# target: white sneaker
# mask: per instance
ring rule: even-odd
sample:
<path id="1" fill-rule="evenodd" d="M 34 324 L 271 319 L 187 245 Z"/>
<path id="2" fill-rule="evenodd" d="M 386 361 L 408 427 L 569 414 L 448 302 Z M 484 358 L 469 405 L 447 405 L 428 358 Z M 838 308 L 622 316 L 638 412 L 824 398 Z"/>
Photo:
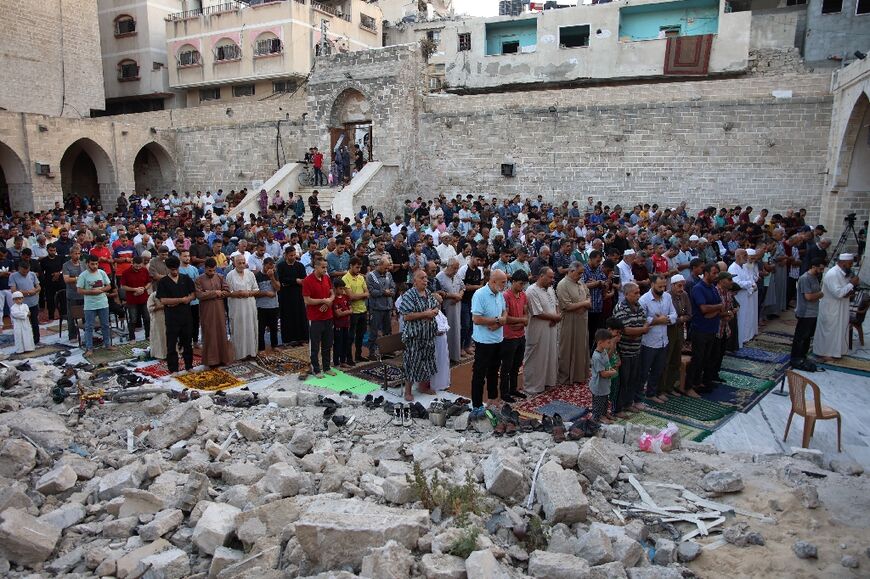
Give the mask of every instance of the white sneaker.
<path id="1" fill-rule="evenodd" d="M 394 414 L 392 422 L 392 426 L 403 426 L 403 411 L 401 405 L 394 406 Z"/>

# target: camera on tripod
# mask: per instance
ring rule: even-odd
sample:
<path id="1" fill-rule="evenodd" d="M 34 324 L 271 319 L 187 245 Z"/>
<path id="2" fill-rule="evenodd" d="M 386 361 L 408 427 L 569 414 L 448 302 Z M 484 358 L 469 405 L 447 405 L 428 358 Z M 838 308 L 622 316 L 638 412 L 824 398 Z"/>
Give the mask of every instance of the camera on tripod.
<path id="1" fill-rule="evenodd" d="M 855 214 L 854 212 L 849 214 L 844 218 L 844 222 L 850 225 L 850 226 L 854 226 L 854 225 L 856 221 L 856 212 Z"/>

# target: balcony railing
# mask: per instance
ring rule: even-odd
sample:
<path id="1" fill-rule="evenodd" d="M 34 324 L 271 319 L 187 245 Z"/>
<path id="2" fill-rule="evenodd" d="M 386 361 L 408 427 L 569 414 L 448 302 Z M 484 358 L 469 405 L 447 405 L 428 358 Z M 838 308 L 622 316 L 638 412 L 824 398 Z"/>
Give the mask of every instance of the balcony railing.
<path id="1" fill-rule="evenodd" d="M 339 13 L 337 9 L 331 6 L 322 4 L 318 2 L 311 2 L 312 7 L 318 11 L 332 15 L 342 19 L 348 22 L 352 21 L 350 14 Z"/>
<path id="2" fill-rule="evenodd" d="M 226 12 L 237 11 L 249 6 L 249 3 L 241 0 L 237 0 L 227 3 L 211 6 L 201 9 L 196 9 L 170 14 L 164 18 L 168 21 L 179 21 L 198 17 L 204 15 L 212 15 Z"/>
<path id="3" fill-rule="evenodd" d="M 360 27 L 373 32 L 377 32 L 377 25 L 376 20 L 372 17 L 365 14 L 360 14 Z"/>

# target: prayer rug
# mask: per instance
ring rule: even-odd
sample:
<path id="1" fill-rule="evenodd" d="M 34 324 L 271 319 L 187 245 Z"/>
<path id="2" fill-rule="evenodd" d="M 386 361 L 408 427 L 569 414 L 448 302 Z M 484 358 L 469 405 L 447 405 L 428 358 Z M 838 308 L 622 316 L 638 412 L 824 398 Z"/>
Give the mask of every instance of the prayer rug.
<path id="1" fill-rule="evenodd" d="M 757 378 L 752 376 L 736 373 L 721 371 L 720 376 L 725 379 L 725 383 L 729 386 L 736 388 L 746 389 L 761 392 L 771 389 L 775 384 L 775 380 Z"/>
<path id="2" fill-rule="evenodd" d="M 231 375 L 238 380 L 244 382 L 252 382 L 270 378 L 274 378 L 274 374 L 253 363 L 245 361 L 240 361 L 231 365 L 221 368 L 227 373 Z"/>
<path id="3" fill-rule="evenodd" d="M 844 356 L 838 360 L 833 360 L 829 362 L 823 362 L 817 359 L 813 358 L 815 363 L 832 370 L 844 372 L 860 376 L 870 376 L 870 360 L 851 356 Z"/>
<path id="4" fill-rule="evenodd" d="M 726 371 L 739 373 L 758 378 L 776 381 L 785 371 L 787 364 L 783 364 L 769 363 L 746 359 L 736 358 L 730 355 L 723 358 L 722 366 L 722 370 Z"/>
<path id="5" fill-rule="evenodd" d="M 380 364 L 368 367 L 357 370 L 350 370 L 348 373 L 378 384 L 383 388 L 386 374 L 386 380 L 387 388 L 394 388 L 404 385 L 405 379 L 405 374 L 402 368 L 389 364 L 383 365 Z"/>
<path id="6" fill-rule="evenodd" d="M 296 374 L 309 369 L 310 363 L 292 355 L 289 350 L 274 350 L 270 352 L 259 354 L 256 358 L 256 364 L 268 371 L 278 375 L 283 375 Z"/>
<path id="7" fill-rule="evenodd" d="M 0 334 L 0 346 L 10 345 L 14 344 L 14 336 L 11 332 L 6 334 Z"/>
<path id="8" fill-rule="evenodd" d="M 60 345 L 52 344 L 39 344 L 34 351 L 10 355 L 8 359 L 13 360 L 33 359 L 57 353 L 69 348 Z"/>
<path id="9" fill-rule="evenodd" d="M 544 392 L 536 395 L 529 395 L 530 397 L 525 400 L 520 401 L 513 405 L 516 410 L 541 414 L 540 408 L 554 401 L 560 401 L 568 403 L 578 407 L 591 408 L 592 402 L 592 396 L 586 384 L 575 387 L 571 385 L 556 386 L 548 389 Z"/>
<path id="10" fill-rule="evenodd" d="M 656 434 L 661 430 L 667 427 L 669 422 L 674 424 L 678 429 L 682 440 L 701 442 L 713 432 L 675 421 L 671 421 L 645 412 L 640 412 L 631 415 L 629 418 L 619 421 L 620 424 L 632 424 L 649 427 L 648 433 L 652 435 Z M 626 441 L 626 444 L 637 444 L 636 440 L 632 441 Z"/>
<path id="11" fill-rule="evenodd" d="M 767 335 L 760 337 L 758 337 L 746 343 L 746 346 L 751 348 L 763 350 L 774 353 L 791 353 L 791 342 L 786 344 L 775 340 L 771 341 L 767 339 Z"/>
<path id="12" fill-rule="evenodd" d="M 538 413 L 552 417 L 556 414 L 560 415 L 564 422 L 573 422 L 583 416 L 587 411 L 587 407 L 581 407 L 559 400 L 555 400 L 542 406 L 537 409 Z"/>
<path id="13" fill-rule="evenodd" d="M 338 370 L 332 369 L 337 374 L 334 376 L 325 375 L 322 379 L 317 378 L 313 375 L 306 379 L 305 384 L 328 389 L 337 392 L 348 391 L 354 394 L 363 396 L 381 388 L 378 385 L 358 377 L 352 376 Z"/>
<path id="14" fill-rule="evenodd" d="M 784 364 L 788 362 L 790 358 L 790 354 L 775 352 L 771 352 L 755 348 L 745 347 L 728 354 L 738 358 L 769 363 Z"/>
<path id="15" fill-rule="evenodd" d="M 703 394 L 703 399 L 730 407 L 738 411 L 745 413 L 755 405 L 767 392 L 767 390 L 757 390 L 740 388 L 726 384 L 719 384 L 712 392 Z"/>
<path id="16" fill-rule="evenodd" d="M 791 346 L 794 337 L 793 334 L 789 334 L 780 332 L 765 332 L 756 336 L 754 339 L 761 339 L 765 341 L 779 343 L 785 345 Z"/>
<path id="17" fill-rule="evenodd" d="M 669 415 L 682 416 L 695 420 L 704 421 L 713 421 L 718 420 L 734 412 L 734 408 L 729 407 L 717 402 L 701 398 L 694 398 L 686 396 L 670 397 L 664 404 L 647 399 L 645 403 L 651 412 L 660 414 L 664 413 Z"/>
<path id="18" fill-rule="evenodd" d="M 143 375 L 155 378 L 167 376 L 171 373 L 167 365 L 165 360 L 160 360 L 155 363 L 150 365 L 137 368 L 134 371 Z M 193 367 L 201 365 L 202 361 L 200 356 L 194 354 L 193 359 Z"/>
<path id="19" fill-rule="evenodd" d="M 150 346 L 150 342 L 145 340 L 136 342 L 128 342 L 115 345 L 115 350 L 108 350 L 103 348 L 95 349 L 92 354 L 85 358 L 93 365 L 103 364 L 107 364 L 118 361 L 132 359 L 136 357 L 133 351 L 135 349 L 146 349 Z"/>
<path id="20" fill-rule="evenodd" d="M 287 347 L 282 349 L 281 351 L 284 352 L 293 357 L 300 360 L 305 360 L 310 362 L 311 355 L 310 354 L 310 345 L 305 344 L 300 346 L 294 347 Z"/>
<path id="21" fill-rule="evenodd" d="M 240 386 L 244 383 L 236 378 L 236 377 L 222 369 L 214 369 L 186 374 L 176 379 L 188 388 L 206 391 L 216 391 L 228 389 Z"/>

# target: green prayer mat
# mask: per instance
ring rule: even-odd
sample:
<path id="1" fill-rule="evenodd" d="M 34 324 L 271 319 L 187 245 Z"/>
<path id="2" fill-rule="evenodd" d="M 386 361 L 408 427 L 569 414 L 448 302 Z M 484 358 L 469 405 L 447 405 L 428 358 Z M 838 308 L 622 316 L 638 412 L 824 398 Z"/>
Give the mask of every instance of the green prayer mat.
<path id="1" fill-rule="evenodd" d="M 782 376 L 785 365 L 738 358 L 726 355 L 723 359 L 722 366 L 722 370 L 741 373 L 750 376 L 763 379 L 775 380 Z"/>
<path id="2" fill-rule="evenodd" d="M 135 357 L 132 349 L 147 349 L 150 345 L 150 341 L 128 342 L 116 345 L 114 350 L 108 350 L 104 348 L 96 348 L 91 355 L 85 357 L 90 363 L 95 365 L 102 364 L 107 364 L 118 361 L 131 359 Z"/>
<path id="3" fill-rule="evenodd" d="M 338 370 L 332 369 L 337 374 L 334 376 L 325 375 L 321 380 L 312 375 L 304 382 L 309 385 L 328 389 L 337 392 L 348 391 L 356 395 L 364 395 L 379 389 L 380 386 L 364 379 L 346 374 Z"/>
<path id="4" fill-rule="evenodd" d="M 779 341 L 767 339 L 767 335 L 754 339 L 746 343 L 746 346 L 749 347 L 777 353 L 787 353 L 791 351 L 791 343 L 786 344 Z"/>
<path id="5" fill-rule="evenodd" d="M 725 379 L 725 383 L 735 388 L 752 390 L 759 392 L 772 388 L 776 384 L 773 380 L 757 378 L 750 376 L 731 372 L 721 371 L 720 375 Z"/>
<path id="6" fill-rule="evenodd" d="M 700 442 L 713 432 L 679 422 L 670 420 L 644 412 L 640 412 L 632 415 L 628 418 L 619 422 L 626 424 L 632 424 L 649 427 L 649 434 L 654 435 L 667 426 L 669 422 L 673 423 L 678 429 L 680 434 L 681 440 L 686 440 Z M 627 443 L 636 444 L 637 441 L 626 441 Z"/>
<path id="7" fill-rule="evenodd" d="M 734 408 L 702 398 L 694 398 L 687 396 L 682 396 L 678 397 L 671 397 L 664 403 L 659 403 L 649 399 L 645 400 L 645 404 L 649 407 L 650 410 L 679 416 L 681 415 L 692 419 L 704 421 L 709 421 L 721 419 L 734 411 Z"/>
<path id="8" fill-rule="evenodd" d="M 11 360 L 24 360 L 33 359 L 57 353 L 66 349 L 65 347 L 53 344 L 39 344 L 34 351 L 15 354 L 10 355 L 8 359 Z"/>

